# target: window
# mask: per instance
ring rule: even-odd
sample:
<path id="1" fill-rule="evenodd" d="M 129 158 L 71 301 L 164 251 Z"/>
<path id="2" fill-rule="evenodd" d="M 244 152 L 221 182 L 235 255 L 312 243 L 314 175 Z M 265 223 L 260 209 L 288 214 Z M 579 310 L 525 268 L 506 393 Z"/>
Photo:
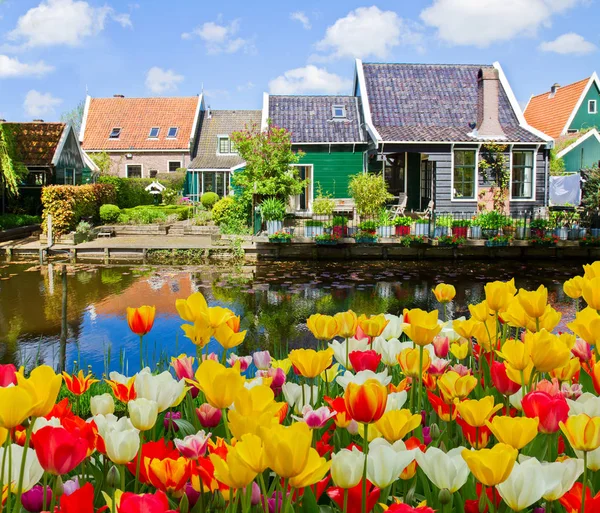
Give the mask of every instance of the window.
<path id="1" fill-rule="evenodd" d="M 229 191 L 229 172 L 201 172 L 197 174 L 197 188 L 202 194 L 206 192 L 214 192 L 221 197 L 223 197 L 227 195 Z"/>
<path id="2" fill-rule="evenodd" d="M 64 171 L 64 184 L 70 185 L 74 185 L 75 183 L 75 170 L 71 168 L 66 168 Z"/>
<path id="3" fill-rule="evenodd" d="M 476 170 L 476 150 L 456 150 L 454 154 L 453 187 L 453 199 L 466 199 L 475 200 L 476 179 L 477 175 Z"/>
<path id="4" fill-rule="evenodd" d="M 511 194 L 513 199 L 533 199 L 533 163 L 534 153 L 531 151 L 514 151 L 513 154 L 512 167 Z"/>
<path id="5" fill-rule="evenodd" d="M 121 129 L 121 128 L 116 127 L 111 130 L 109 137 L 109 138 L 113 139 L 117 139 L 120 137 Z"/>
<path id="6" fill-rule="evenodd" d="M 158 127 L 153 127 L 150 129 L 149 138 L 158 138 L 159 132 L 160 132 L 160 128 Z"/>
<path id="7" fill-rule="evenodd" d="M 168 164 L 168 171 L 171 172 L 176 172 L 177 170 L 178 169 L 182 167 L 181 165 L 181 161 L 169 161 Z"/>
<path id="8" fill-rule="evenodd" d="M 177 137 L 178 129 L 177 127 L 170 127 L 168 131 L 167 137 L 170 138 L 175 138 Z"/>
<path id="9" fill-rule="evenodd" d="M 346 116 L 346 110 L 344 105 L 335 105 L 332 107 L 333 113 L 333 117 L 336 118 L 345 118 Z"/>
<path id="10" fill-rule="evenodd" d="M 596 100 L 589 100 L 588 103 L 588 113 L 591 114 L 597 114 L 597 104 Z"/>
<path id="11" fill-rule="evenodd" d="M 126 173 L 128 178 L 142 178 L 142 166 L 140 165 L 127 165 L 126 168 Z"/>
<path id="12" fill-rule="evenodd" d="M 229 136 L 225 135 L 217 135 L 218 140 L 217 149 L 217 153 L 222 154 L 232 154 L 236 153 L 235 143 L 231 140 Z"/>

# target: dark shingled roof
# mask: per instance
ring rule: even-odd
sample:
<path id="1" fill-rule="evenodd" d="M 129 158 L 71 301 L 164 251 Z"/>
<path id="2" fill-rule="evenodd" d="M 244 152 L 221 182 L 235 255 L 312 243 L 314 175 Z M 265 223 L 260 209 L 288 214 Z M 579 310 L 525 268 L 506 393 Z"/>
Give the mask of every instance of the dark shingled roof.
<path id="1" fill-rule="evenodd" d="M 351 96 L 284 96 L 270 95 L 269 100 L 269 110 L 268 115 L 274 125 L 286 128 L 292 133 L 292 142 L 296 144 L 303 143 L 357 143 L 366 142 L 361 126 L 358 104 L 358 98 Z M 346 119 L 334 119 L 332 109 L 334 105 L 345 105 Z"/>
<path id="2" fill-rule="evenodd" d="M 385 141 L 427 141 L 470 142 L 478 140 L 468 135 L 472 130 L 469 124 L 477 122 L 477 102 L 478 96 L 477 75 L 480 68 L 492 68 L 487 65 L 392 64 L 362 64 L 373 124 Z M 509 142 L 543 142 L 542 139 L 520 126 L 518 118 L 511 106 L 504 88 L 500 84 L 499 107 L 499 119 Z"/>
<path id="3" fill-rule="evenodd" d="M 24 123 L 12 122 L 7 123 L 3 123 L 3 127 L 9 132 L 13 134 L 15 145 L 15 153 L 14 158 L 29 167 L 42 166 L 51 166 L 58 146 L 66 126 L 64 123 L 50 122 L 28 122 Z"/>
<path id="4" fill-rule="evenodd" d="M 245 162 L 239 155 L 217 155 L 217 135 L 229 135 L 233 132 L 243 130 L 253 124 L 260 126 L 262 113 L 260 110 L 210 110 L 210 118 L 206 111 L 201 114 L 200 123 L 200 134 L 196 156 L 188 167 L 190 169 L 230 169 Z"/>

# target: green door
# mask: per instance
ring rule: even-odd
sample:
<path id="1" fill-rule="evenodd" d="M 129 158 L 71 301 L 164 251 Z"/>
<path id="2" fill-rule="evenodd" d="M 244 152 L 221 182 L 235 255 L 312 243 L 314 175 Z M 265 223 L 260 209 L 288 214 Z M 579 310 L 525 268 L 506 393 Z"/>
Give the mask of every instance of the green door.
<path id="1" fill-rule="evenodd" d="M 407 210 L 417 211 L 420 209 L 421 197 L 421 153 L 408 153 L 407 164 L 408 173 L 407 174 Z"/>

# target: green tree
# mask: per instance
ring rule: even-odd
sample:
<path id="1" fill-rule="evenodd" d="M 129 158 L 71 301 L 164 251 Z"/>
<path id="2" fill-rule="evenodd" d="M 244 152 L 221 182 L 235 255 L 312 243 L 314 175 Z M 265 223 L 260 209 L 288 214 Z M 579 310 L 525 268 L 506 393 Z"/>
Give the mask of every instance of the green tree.
<path id="1" fill-rule="evenodd" d="M 0 179 L 3 198 L 5 189 L 9 196 L 14 196 L 18 195 L 18 186 L 23 177 L 27 174 L 28 170 L 24 164 L 18 160 L 15 142 L 15 135 L 12 127 L 7 124 L 0 123 Z"/>
<path id="2" fill-rule="evenodd" d="M 354 200 L 357 210 L 360 216 L 371 216 L 379 213 L 381 209 L 393 196 L 389 193 L 386 181 L 382 174 L 360 173 L 353 176 L 350 181 L 348 189 L 351 196 Z"/>
<path id="3" fill-rule="evenodd" d="M 88 154 L 91 160 L 97 165 L 99 169 L 101 174 L 108 174 L 112 166 L 112 162 L 111 158 L 107 152 L 103 151 L 103 152 L 90 153 Z"/>
<path id="4" fill-rule="evenodd" d="M 72 125 L 73 128 L 77 137 L 79 137 L 80 132 L 82 123 L 85 106 L 85 100 L 83 100 L 78 103 L 76 107 L 69 111 L 64 112 L 61 116 L 60 121 Z"/>

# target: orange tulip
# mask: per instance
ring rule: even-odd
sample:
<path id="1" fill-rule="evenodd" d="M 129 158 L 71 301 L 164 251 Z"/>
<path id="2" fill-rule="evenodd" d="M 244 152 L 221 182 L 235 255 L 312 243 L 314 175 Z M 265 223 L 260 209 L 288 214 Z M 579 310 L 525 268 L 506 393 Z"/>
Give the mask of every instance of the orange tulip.
<path id="1" fill-rule="evenodd" d="M 183 492 L 185 486 L 191 476 L 192 468 L 191 461 L 183 457 L 177 459 L 167 458 L 146 458 L 144 462 L 147 476 L 151 484 L 156 488 L 175 496 L 180 496 Z"/>
<path id="2" fill-rule="evenodd" d="M 365 335 L 372 338 L 379 337 L 383 332 L 389 322 L 389 320 L 385 318 L 384 314 L 374 315 L 376 316 L 367 317 L 363 313 L 358 319 L 358 324 L 361 329 Z"/>
<path id="3" fill-rule="evenodd" d="M 135 308 L 127 307 L 127 321 L 132 332 L 140 336 L 144 336 L 152 329 L 155 316 L 155 306 L 145 306 Z"/>
<path id="4" fill-rule="evenodd" d="M 320 314 L 312 314 L 307 320 L 307 327 L 318 340 L 331 340 L 338 335 L 339 329 L 338 322 L 334 317 Z"/>
<path id="5" fill-rule="evenodd" d="M 91 372 L 85 377 L 82 370 L 80 370 L 79 373 L 72 376 L 65 372 L 62 373 L 66 387 L 73 394 L 78 396 L 83 394 L 88 391 L 92 384 L 100 381 L 92 378 L 92 374 Z"/>
<path id="6" fill-rule="evenodd" d="M 440 283 L 432 290 L 438 302 L 442 303 L 446 303 L 452 301 L 456 294 L 455 286 L 442 283 Z"/>
<path id="7" fill-rule="evenodd" d="M 423 351 L 423 357 L 421 363 L 420 360 L 420 352 L 418 348 L 406 348 L 397 357 L 399 363 L 405 376 L 421 379 L 423 373 L 429 368 L 431 361 L 430 355 L 428 351 Z"/>
<path id="8" fill-rule="evenodd" d="M 352 310 L 348 310 L 350 311 L 335 313 L 334 318 L 337 322 L 338 327 L 339 331 L 338 335 L 344 338 L 349 338 L 354 337 L 358 324 L 358 318 L 356 314 Z"/>
<path id="9" fill-rule="evenodd" d="M 120 401 L 125 404 L 132 400 L 136 400 L 137 396 L 134 385 L 135 377 L 131 377 L 126 383 L 122 383 L 112 380 L 107 380 L 105 381 L 111 388 L 116 399 Z"/>
<path id="10" fill-rule="evenodd" d="M 360 423 L 371 423 L 379 420 L 385 412 L 387 401 L 387 389 L 378 381 L 374 379 L 368 379 L 364 384 L 360 385 L 350 382 L 347 387 L 344 396 L 344 400 L 347 411 L 354 420 Z"/>

